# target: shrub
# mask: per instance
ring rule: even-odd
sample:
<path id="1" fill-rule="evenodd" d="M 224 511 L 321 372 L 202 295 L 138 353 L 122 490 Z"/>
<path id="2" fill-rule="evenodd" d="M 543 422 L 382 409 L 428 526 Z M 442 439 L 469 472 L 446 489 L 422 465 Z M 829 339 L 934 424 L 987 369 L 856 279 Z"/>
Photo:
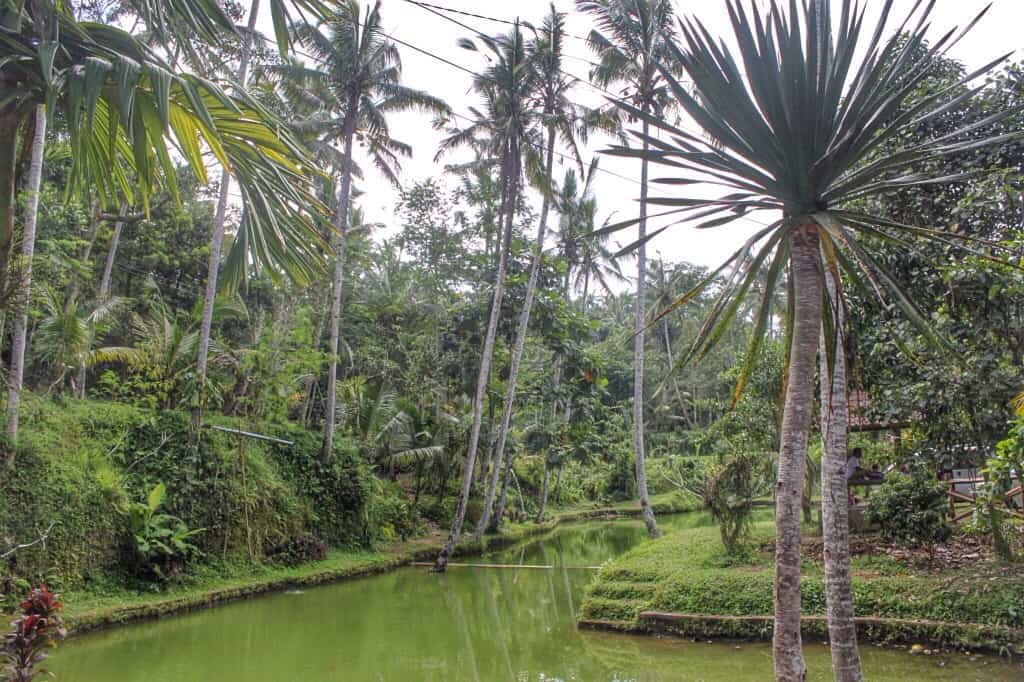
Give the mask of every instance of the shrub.
<path id="1" fill-rule="evenodd" d="M 166 580 L 182 570 L 187 560 L 201 552 L 189 539 L 201 533 L 206 529 L 190 529 L 180 518 L 160 511 L 166 500 L 166 487 L 161 483 L 153 487 L 148 494 L 145 502 L 132 502 L 127 509 L 128 527 L 140 577 Z"/>
<path id="2" fill-rule="evenodd" d="M 288 540 L 284 543 L 272 549 L 269 555 L 270 560 L 276 564 L 292 567 L 315 561 L 322 560 L 326 555 L 326 549 L 324 543 L 312 533 L 303 533 Z"/>
<path id="3" fill-rule="evenodd" d="M 930 549 L 937 543 L 948 538 L 952 531 L 945 518 L 945 488 L 926 467 L 917 467 L 907 474 L 891 475 L 869 499 L 867 513 L 868 522 L 879 525 L 883 540 L 915 547 L 922 545 Z"/>
<path id="4" fill-rule="evenodd" d="M 20 604 L 21 615 L 11 623 L 11 631 L 4 636 L 2 657 L 4 678 L 12 682 L 27 682 L 48 674 L 45 669 L 36 667 L 47 658 L 44 650 L 55 647 L 66 635 L 58 612 L 62 606 L 58 596 L 48 591 L 45 586 L 41 585 L 37 588 L 32 589 Z"/>
<path id="5" fill-rule="evenodd" d="M 372 475 L 349 440 L 337 438 L 334 456 L 328 465 L 321 462 L 320 435 L 294 425 L 251 423 L 210 415 L 209 421 L 293 441 L 293 445 L 273 444 L 205 429 L 196 448 L 187 413 L 168 410 L 156 413 L 121 404 L 71 400 L 64 406 L 26 395 L 22 432 L 13 470 L 0 477 L 0 541 L 35 537 L 41 529 L 53 527 L 47 543 L 21 550 L 0 569 L 0 592 L 22 595 L 25 581 L 66 589 L 83 586 L 95 578 L 123 573 L 122 567 L 139 561 L 125 515 L 131 500 L 143 500 L 159 482 L 171 492 L 159 512 L 179 518 L 186 527 L 208 529 L 188 540 L 209 557 L 258 559 L 302 533 L 312 533 L 329 546 L 364 545 L 370 536 L 366 506 L 372 494 Z"/>
<path id="6" fill-rule="evenodd" d="M 372 495 L 374 477 L 368 465 L 361 457 L 355 444 L 344 438 L 335 437 L 333 457 L 326 464 L 319 455 L 321 441 L 319 434 L 296 427 L 281 430 L 278 435 L 294 442 L 292 446 L 276 445 L 271 448 L 271 454 L 278 466 L 281 475 L 291 487 L 308 501 L 310 510 L 309 529 L 328 544 L 335 546 L 348 546 L 365 545 L 369 539 L 367 507 Z"/>
<path id="7" fill-rule="evenodd" d="M 768 491 L 770 478 L 766 472 L 768 460 L 756 453 L 743 453 L 732 455 L 705 471 L 702 493 L 702 501 L 718 524 L 722 542 L 727 554 L 732 555 L 738 553 L 749 532 L 754 499 Z"/>
<path id="8" fill-rule="evenodd" d="M 610 470 L 605 486 L 604 494 L 608 499 L 615 500 L 631 499 L 635 497 L 635 483 L 634 462 L 631 450 L 623 444 L 609 450 Z"/>
<path id="9" fill-rule="evenodd" d="M 404 541 L 418 532 L 418 524 L 412 507 L 402 493 L 397 484 L 391 482 L 377 481 L 375 491 L 367 507 L 368 529 L 370 543 L 381 540 L 388 541 L 398 537 Z"/>

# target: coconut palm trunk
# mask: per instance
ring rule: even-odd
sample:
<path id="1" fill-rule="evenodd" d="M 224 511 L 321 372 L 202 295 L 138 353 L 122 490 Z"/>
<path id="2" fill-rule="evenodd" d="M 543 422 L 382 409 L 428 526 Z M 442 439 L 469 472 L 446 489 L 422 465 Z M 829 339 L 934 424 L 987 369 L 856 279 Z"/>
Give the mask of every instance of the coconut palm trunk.
<path id="1" fill-rule="evenodd" d="M 843 328 L 845 320 L 834 273 L 826 272 L 825 281 L 833 324 L 833 358 L 830 369 L 823 330 L 820 358 L 821 407 L 820 411 L 822 447 L 821 478 L 822 518 L 827 615 L 833 675 L 835 682 L 860 682 L 862 678 L 855 626 L 851 589 L 847 484 L 845 472 L 848 430 L 847 371 Z"/>
<path id="2" fill-rule="evenodd" d="M 16 299 L 10 368 L 8 374 L 8 390 L 6 411 L 7 465 L 13 465 L 18 432 L 18 412 L 23 381 L 28 324 L 27 310 L 32 279 L 32 264 L 34 249 L 47 120 L 44 107 L 40 105 L 36 106 L 31 152 L 31 158 L 27 176 L 21 253 L 22 261 L 18 275 L 18 283 L 15 295 Z"/>
<path id="3" fill-rule="evenodd" d="M 329 311 L 326 304 L 328 296 L 326 292 L 317 298 L 313 308 L 324 311 L 318 317 L 313 331 L 311 347 L 314 353 L 321 353 L 323 345 L 323 334 L 329 315 Z M 319 381 L 317 376 L 314 372 L 305 382 L 304 399 L 301 410 L 301 421 L 304 426 L 308 427 L 312 424 L 315 404 L 315 395 Z"/>
<path id="4" fill-rule="evenodd" d="M 97 305 L 101 305 L 109 299 L 113 264 L 115 260 L 120 237 L 124 224 L 123 220 L 117 220 L 114 226 L 104 264 L 103 271 L 97 292 Z M 86 390 L 87 368 L 84 362 L 77 367 L 75 379 L 75 388 L 78 399 L 84 399 Z M 125 216 L 127 209 L 127 204 L 122 202 L 119 208 L 119 216 Z M 69 293 L 68 300 L 72 300 L 73 296 Z"/>
<path id="5" fill-rule="evenodd" d="M 340 319 L 345 253 L 353 164 L 352 158 L 359 101 L 354 97 L 350 99 L 344 122 L 344 152 L 337 203 L 332 249 L 334 257 L 330 317 L 329 363 L 326 386 L 325 413 L 322 457 L 324 462 L 329 462 L 333 451 L 333 440 L 336 421 L 337 383 L 337 371 L 340 340 Z"/>
<path id="6" fill-rule="evenodd" d="M 556 352 L 553 360 L 552 387 L 553 394 L 551 401 L 549 419 L 549 430 L 557 423 L 559 403 L 558 392 L 561 382 L 563 357 L 561 352 Z M 542 484 L 538 502 L 538 511 L 535 519 L 535 523 L 541 523 L 544 517 L 548 494 L 549 471 L 550 467 L 547 456 L 548 448 L 546 448 L 542 464 L 543 468 Z M 571 271 L 567 268 L 563 282 L 563 296 L 566 301 L 570 301 L 570 287 Z M 564 407 L 564 420 L 568 422 L 571 406 L 567 398 Z"/>
<path id="7" fill-rule="evenodd" d="M 637 276 L 633 347 L 634 357 L 633 428 L 634 461 L 637 492 L 642 517 L 649 537 L 658 537 L 659 533 L 653 510 L 650 504 L 646 478 L 645 461 L 644 396 L 644 346 L 646 325 L 644 299 L 646 272 L 646 245 L 643 241 L 646 235 L 648 182 L 648 161 L 644 159 L 641 165 L 641 184 L 640 217 L 638 225 L 638 239 L 640 243 L 637 252 Z M 644 120 L 643 129 L 645 138 L 649 135 L 649 124 Z M 643 147 L 646 153 L 649 146 L 645 139 Z"/>
<path id="8" fill-rule="evenodd" d="M 221 176 L 218 200 L 211 232 L 210 249 L 207 274 L 197 347 L 196 374 L 199 392 L 198 403 L 192 410 L 192 427 L 198 429 L 205 398 L 205 387 L 214 305 L 216 296 L 224 233 L 224 226 L 231 182 L 231 174 L 225 167 Z M 252 0 L 247 25 L 247 31 L 243 40 L 237 76 L 237 84 L 244 85 L 246 79 L 251 53 L 251 40 L 257 21 L 260 0 Z"/>
<path id="9" fill-rule="evenodd" d="M 480 539 L 489 526 L 498 480 L 504 469 L 506 444 L 516 395 L 517 377 L 525 346 L 532 306 L 535 298 L 543 256 L 543 252 L 550 206 L 550 198 L 546 192 L 542 204 L 532 262 L 527 284 L 527 291 L 519 319 L 509 365 L 509 372 L 494 456 L 481 515 L 473 536 L 476 540 Z M 549 125 L 545 162 L 545 176 L 550 176 L 553 165 L 556 132 L 553 126 Z"/>
<path id="10" fill-rule="evenodd" d="M 13 293 L 12 282 L 8 282 L 15 241 L 14 229 L 15 225 L 14 217 L 16 202 L 15 190 L 17 159 L 17 145 L 9 142 L 16 141 L 21 120 L 15 111 L 0 113 L 0 139 L 6 142 L 0 149 L 0 289 L 3 293 L 0 297 L 0 306 L 6 311 L 10 306 L 10 299 Z"/>
<path id="11" fill-rule="evenodd" d="M 551 468 L 545 458 L 540 494 L 539 498 L 538 511 L 534 521 L 538 524 L 542 523 L 544 519 L 545 509 L 548 496 L 550 473 Z"/>
<path id="12" fill-rule="evenodd" d="M 102 303 L 109 299 L 112 279 L 112 274 L 121 235 L 123 230 L 124 223 L 121 219 L 115 222 L 104 263 L 104 266 L 97 292 L 97 302 Z M 124 216 L 127 210 L 127 205 L 122 203 L 119 209 L 119 215 Z"/>
<path id="13" fill-rule="evenodd" d="M 84 264 L 89 262 L 96 235 L 101 218 L 101 205 L 99 201 L 94 201 L 83 245 L 79 250 L 77 257 L 78 262 Z M 66 290 L 64 306 L 65 312 L 73 306 L 77 299 L 79 291 L 79 279 L 76 273 L 72 272 Z"/>
<path id="14" fill-rule="evenodd" d="M 431 572 L 443 572 L 452 553 L 461 532 L 470 495 L 482 421 L 483 402 L 485 398 L 504 292 L 507 263 L 507 246 L 510 240 L 518 196 L 517 190 L 520 173 L 518 148 L 514 141 L 506 146 L 502 168 L 503 185 L 505 189 L 502 214 L 505 222 L 495 278 L 491 307 L 482 354 L 473 406 L 473 419 L 459 496 L 450 533 L 432 568 Z"/>
<path id="15" fill-rule="evenodd" d="M 800 623 L 800 518 L 803 477 L 815 385 L 815 368 L 820 330 L 823 288 L 818 255 L 818 238 L 815 225 L 803 225 L 791 235 L 791 270 L 793 298 L 792 339 L 787 376 L 775 496 L 776 549 L 775 553 L 773 658 L 776 682 L 803 682 L 806 670 L 802 654 Z"/>

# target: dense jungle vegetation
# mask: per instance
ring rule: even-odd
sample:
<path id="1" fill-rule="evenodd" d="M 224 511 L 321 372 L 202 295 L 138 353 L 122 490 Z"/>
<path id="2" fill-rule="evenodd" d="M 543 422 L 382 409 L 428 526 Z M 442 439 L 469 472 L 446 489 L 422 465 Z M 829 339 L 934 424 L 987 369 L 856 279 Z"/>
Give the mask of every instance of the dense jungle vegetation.
<path id="1" fill-rule="evenodd" d="M 948 54 L 950 39 L 913 23 L 871 43 L 864 70 L 843 63 L 875 30 L 850 21 L 853 4 L 806 2 L 732 17 L 746 72 L 761 64 L 764 90 L 729 76 L 736 64 L 664 0 L 579 0 L 575 9 L 593 19 L 587 83 L 566 73 L 566 18 L 557 11 L 511 23 L 503 33 L 465 31 L 463 46 L 486 57 L 464 102 L 446 102 L 402 76 L 402 59 L 413 52 L 382 29 L 381 13 L 417 10 L 406 2 L 238 2 L 26 2 L 0 8 L 0 345 L 7 396 L 0 497 L 0 592 L 11 609 L 30 583 L 83 593 L 154 591 L 251 564 L 290 566 L 426 535 L 449 538 L 434 568 L 442 570 L 457 541 L 562 511 L 638 500 L 651 537 L 658 535 L 651 495 L 709 508 L 729 556 L 749 555 L 753 506 L 776 503 L 776 678 L 799 678 L 799 514 L 824 517 L 825 541 L 848 545 L 844 464 L 855 448 L 862 468 L 900 468 L 871 512 L 887 528 L 903 503 L 927 512 L 936 470 L 972 467 L 990 481 L 967 530 L 1008 562 L 1022 555 L 1021 528 L 999 504 L 1024 462 L 1024 418 L 1014 416 L 1014 401 L 1024 388 L 1024 184 L 1024 63 L 1001 60 L 975 74 Z M 648 253 L 648 240 L 681 220 L 720 231 L 750 214 L 763 229 L 718 270 L 686 262 L 686 251 Z M 437 160 L 433 178 L 407 177 L 400 166 L 416 144 L 393 138 L 388 119 L 412 110 L 445 135 Z M 635 160 L 640 217 L 613 215 L 594 188 L 606 153 Z M 378 176 L 400 188 L 393 224 L 375 224 L 364 216 Z M 928 516 L 884 541 L 931 546 L 953 531 Z M 721 198 L 683 199 L 665 192 L 692 179 L 726 185 Z M 833 650 L 837 679 L 860 679 L 852 650 Z M 820 114 L 811 134 L 780 122 L 830 108 L 847 115 Z M 785 90 L 789 68 L 802 73 L 795 87 L 820 94 L 820 102 Z M 616 96 L 589 108 L 578 103 L 588 86 Z M 814 45 L 809 28 L 836 22 L 836 36 Z M 828 64 L 833 83 L 804 65 L 816 58 Z M 829 599 L 843 590 L 826 563 Z M 260 11 L 273 15 L 269 34 L 257 20 Z"/>

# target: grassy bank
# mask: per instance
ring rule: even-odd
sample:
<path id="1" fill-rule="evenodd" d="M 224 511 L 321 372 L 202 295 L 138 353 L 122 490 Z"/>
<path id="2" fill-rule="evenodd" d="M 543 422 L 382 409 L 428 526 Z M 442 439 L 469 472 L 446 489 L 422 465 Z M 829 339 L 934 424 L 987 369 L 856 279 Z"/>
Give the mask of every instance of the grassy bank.
<path id="1" fill-rule="evenodd" d="M 415 561 L 432 560 L 440 549 L 443 537 L 431 536 L 386 544 L 377 550 L 332 550 L 324 559 L 295 567 L 279 567 L 264 563 L 231 562 L 209 563 L 196 567 L 179 583 L 159 591 L 132 589 L 116 582 L 91 584 L 88 589 L 64 591 L 65 616 L 70 632 L 75 633 L 202 608 L 263 593 L 326 583 L 384 572 Z M 476 555 L 510 546 L 549 532 L 561 524 L 598 518 L 639 516 L 639 509 L 634 502 L 607 506 L 597 506 L 556 511 L 542 524 L 528 523 L 506 524 L 499 533 L 485 536 L 479 543 L 463 542 L 456 549 L 456 556 Z M 661 515 L 693 510 L 693 502 L 674 495 L 652 497 L 652 505 Z"/>
<path id="2" fill-rule="evenodd" d="M 773 607 L 771 554 L 760 549 L 741 561 L 726 559 L 715 527 L 678 531 L 632 550 L 601 570 L 582 607 L 581 623 L 586 626 L 693 637 L 756 639 L 770 637 Z M 994 565 L 983 565 L 952 570 L 916 570 L 888 557 L 855 557 L 852 562 L 854 604 L 859 630 L 866 641 L 924 641 L 944 646 L 1024 652 L 1024 572 Z M 825 596 L 820 562 L 804 561 L 801 588 L 805 633 L 818 637 L 825 637 Z M 772 538 L 770 523 L 755 525 L 753 544 L 762 545 Z"/>
<path id="3" fill-rule="evenodd" d="M 13 469 L 0 478 L 0 548 L 24 545 L 0 566 L 0 612 L 11 607 L 29 585 L 43 582 L 63 595 L 72 629 L 87 629 L 199 607 L 262 592 L 383 571 L 408 562 L 434 558 L 448 523 L 443 513 L 450 498 L 432 507 L 412 504 L 408 491 L 375 475 L 355 442 L 338 436 L 331 462 L 321 461 L 319 433 L 289 423 L 253 422 L 210 415 L 207 421 L 235 431 L 204 430 L 197 444 L 189 427 L 189 414 L 166 410 L 148 410 L 106 401 L 49 399 L 26 395 L 21 416 L 23 427 Z M 159 483 L 167 490 L 165 500 L 153 515 L 170 514 L 198 533 L 189 537 L 196 546 L 189 556 L 159 565 L 162 571 L 154 576 L 151 559 L 141 553 L 132 516 Z M 634 502 L 616 504 L 596 503 L 551 511 L 545 524 L 508 524 L 501 534 L 458 548 L 461 553 L 481 552 L 545 532 L 564 521 L 639 513 Z M 692 508 L 692 502 L 664 494 L 652 500 L 658 514 Z M 242 437 L 237 431 L 254 432 L 275 440 Z"/>

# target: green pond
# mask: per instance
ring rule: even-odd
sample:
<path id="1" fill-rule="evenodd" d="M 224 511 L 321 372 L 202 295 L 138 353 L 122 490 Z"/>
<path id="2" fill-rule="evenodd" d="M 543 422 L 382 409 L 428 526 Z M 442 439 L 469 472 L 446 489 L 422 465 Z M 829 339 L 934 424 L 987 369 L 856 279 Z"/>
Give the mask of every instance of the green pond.
<path id="1" fill-rule="evenodd" d="M 765 643 L 713 644 L 576 630 L 575 623 L 579 603 L 594 571 L 586 569 L 619 555 L 643 539 L 643 525 L 633 520 L 567 525 L 536 541 L 471 562 L 554 566 L 550 569 L 454 567 L 441 576 L 416 567 L 301 591 L 275 594 L 175 617 L 90 634 L 68 641 L 52 658 L 48 667 L 65 682 L 277 682 L 446 680 L 451 681 L 699 681 L 760 682 L 771 678 L 770 648 Z M 914 657 L 901 650 L 863 647 L 865 679 L 874 681 L 995 682 L 1024 679 L 1024 668 L 992 657 L 969 660 L 965 655 Z M 805 650 L 812 680 L 830 680 L 827 647 L 810 643 Z M 709 522 L 703 515 L 693 513 L 659 520 L 663 527 L 686 527 Z"/>

